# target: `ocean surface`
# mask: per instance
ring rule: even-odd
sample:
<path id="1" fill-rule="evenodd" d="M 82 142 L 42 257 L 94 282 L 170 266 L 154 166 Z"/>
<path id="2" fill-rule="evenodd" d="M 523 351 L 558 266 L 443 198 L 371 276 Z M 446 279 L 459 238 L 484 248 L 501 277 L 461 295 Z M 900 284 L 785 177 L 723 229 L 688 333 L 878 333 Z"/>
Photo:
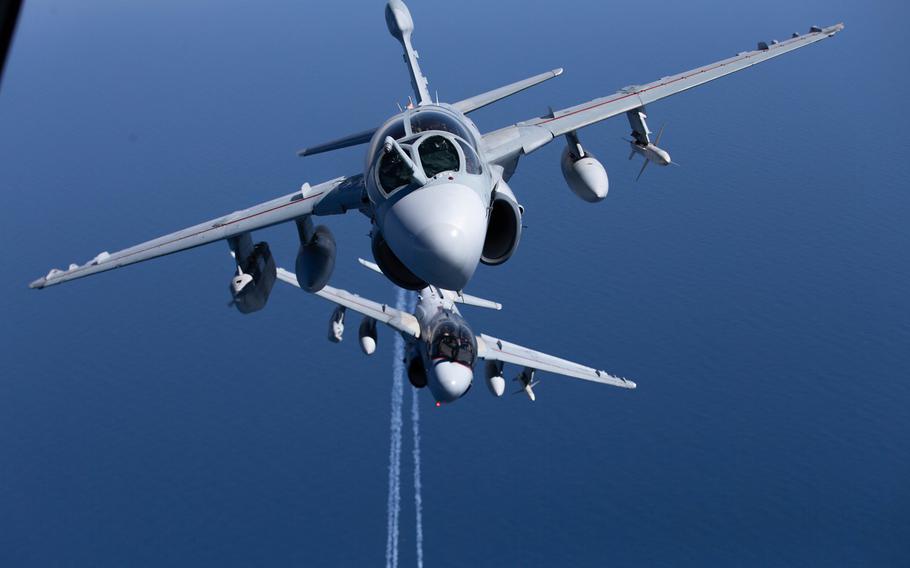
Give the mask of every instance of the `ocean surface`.
<path id="1" fill-rule="evenodd" d="M 462 310 L 476 330 L 631 377 L 640 387 L 631 392 L 545 374 L 533 405 L 524 396 L 491 397 L 481 382 L 461 402 L 437 409 L 427 392 L 419 392 L 424 566 L 909 566 L 910 562 L 910 145 L 907 105 L 910 4 L 903 2 L 648 2 L 411 1 L 416 43 L 432 91 L 450 102 L 562 65 L 565 75 L 475 114 L 480 129 L 490 130 L 754 48 L 754 44 L 844 20 L 839 36 L 648 107 L 651 126 L 667 125 L 662 142 L 681 168 L 649 168 L 636 184 L 639 160 L 627 161 L 627 121 L 621 116 L 583 131 L 582 140 L 611 172 L 610 196 L 595 206 L 575 198 L 560 176 L 558 143 L 524 158 L 511 184 L 527 211 L 519 252 L 501 268 L 480 267 L 467 291 L 502 302 L 504 311 Z M 279 284 L 266 310 L 246 317 L 226 307 L 232 266 L 226 245 L 213 245 L 38 292 L 26 286 L 49 269 L 88 259 L 324 180 L 362 171 L 363 147 L 300 160 L 297 149 L 379 124 L 411 93 L 398 46 L 384 27 L 383 2 L 103 1 L 26 1 L 0 92 L 0 299 L 0 566 L 369 566 L 386 564 L 393 340 L 383 328 L 377 355 L 367 358 L 357 348 L 355 318 L 340 346 L 325 341 L 331 305 Z M 339 244 L 333 284 L 391 304 L 397 297 L 393 286 L 355 263 L 370 254 L 367 220 L 356 214 L 326 220 Z M 417 564 L 409 385 L 405 383 L 398 564 Z M 289 269 L 297 248 L 293 225 L 257 232 Z"/>

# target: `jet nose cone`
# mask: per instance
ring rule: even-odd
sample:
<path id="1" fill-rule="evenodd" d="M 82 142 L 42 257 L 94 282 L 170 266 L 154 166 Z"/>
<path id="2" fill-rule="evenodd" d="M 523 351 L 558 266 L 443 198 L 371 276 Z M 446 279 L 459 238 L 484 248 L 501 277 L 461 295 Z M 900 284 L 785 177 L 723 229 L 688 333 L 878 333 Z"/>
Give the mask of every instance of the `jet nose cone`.
<path id="1" fill-rule="evenodd" d="M 473 372 L 471 368 L 465 365 L 449 361 L 441 361 L 434 365 L 433 372 L 435 380 L 431 384 L 431 390 L 437 401 L 446 403 L 454 401 L 463 396 L 470 386 L 473 378 Z"/>
<path id="2" fill-rule="evenodd" d="M 470 188 L 459 184 L 445 183 L 416 190 L 400 199 L 386 214 L 382 229 L 387 242 L 399 259 L 417 276 L 429 283 L 450 290 L 459 290 L 465 287 L 475 271 L 481 255 L 486 232 L 486 210 L 479 196 Z"/>
<path id="3" fill-rule="evenodd" d="M 474 235 L 466 235 L 466 231 L 454 224 L 442 222 L 431 225 L 415 236 L 414 243 L 420 255 L 424 257 L 423 270 L 426 280 L 446 289 L 459 290 L 465 286 L 475 271 L 480 252 L 472 241 Z"/>

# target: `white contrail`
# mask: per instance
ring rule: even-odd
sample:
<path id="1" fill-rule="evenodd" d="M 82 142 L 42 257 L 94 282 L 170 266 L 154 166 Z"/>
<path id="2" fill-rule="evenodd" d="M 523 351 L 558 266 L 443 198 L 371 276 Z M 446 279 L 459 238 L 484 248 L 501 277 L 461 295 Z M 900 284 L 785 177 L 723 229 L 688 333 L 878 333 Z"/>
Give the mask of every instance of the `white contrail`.
<path id="1" fill-rule="evenodd" d="M 414 494 L 416 543 L 416 562 L 418 568 L 423 568 L 423 537 L 422 514 L 422 492 L 421 469 L 420 428 L 420 420 L 418 398 L 419 389 L 411 387 L 411 411 L 413 446 L 412 455 L 414 468 L 413 473 Z M 416 293 L 408 292 L 406 302 L 408 311 L 413 312 L 416 304 Z"/>
<path id="2" fill-rule="evenodd" d="M 404 358 L 404 341 L 400 334 L 396 334 L 394 339 L 393 360 L 393 381 L 391 397 L 390 438 L 389 482 L 388 505 L 388 524 L 386 556 L 386 568 L 396 568 L 398 564 L 398 521 L 400 509 L 400 461 L 402 434 L 402 421 Z M 396 303 L 396 309 L 401 310 L 405 309 L 408 298 L 405 290 L 399 288 Z"/>
<path id="3" fill-rule="evenodd" d="M 416 526 L 416 548 L 417 568 L 423 568 L 423 538 L 422 515 L 421 471 L 419 420 L 418 389 L 412 386 L 412 400 L 411 411 L 413 442 L 414 482 L 414 495 Z"/>

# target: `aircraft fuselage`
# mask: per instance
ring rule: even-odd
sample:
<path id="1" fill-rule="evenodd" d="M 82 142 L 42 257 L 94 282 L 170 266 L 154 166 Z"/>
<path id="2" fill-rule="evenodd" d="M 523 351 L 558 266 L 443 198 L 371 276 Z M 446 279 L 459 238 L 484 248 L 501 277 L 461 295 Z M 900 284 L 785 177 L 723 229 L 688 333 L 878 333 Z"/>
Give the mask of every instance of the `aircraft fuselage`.
<path id="1" fill-rule="evenodd" d="M 404 337 L 408 341 L 407 356 L 408 375 L 412 383 L 419 387 L 427 386 L 438 404 L 453 402 L 465 394 L 471 386 L 474 375 L 474 366 L 477 360 L 477 343 L 475 335 L 454 304 L 443 292 L 433 287 L 428 287 L 420 291 L 414 315 L 420 324 L 420 338 Z"/>
<path id="2" fill-rule="evenodd" d="M 485 242 L 495 179 L 493 169 L 483 157 L 479 142 L 481 135 L 472 121 L 449 105 L 433 104 L 406 110 L 390 119 L 373 135 L 367 154 L 364 178 L 368 196 L 373 206 L 374 251 L 384 271 L 395 281 L 395 268 L 388 265 L 397 259 L 411 275 L 403 274 L 397 283 L 413 289 L 421 289 L 429 283 L 446 289 L 460 290 L 468 283 L 481 259 Z M 391 138 L 411 161 L 410 166 L 388 142 Z M 389 250 L 375 251 L 386 243 Z"/>

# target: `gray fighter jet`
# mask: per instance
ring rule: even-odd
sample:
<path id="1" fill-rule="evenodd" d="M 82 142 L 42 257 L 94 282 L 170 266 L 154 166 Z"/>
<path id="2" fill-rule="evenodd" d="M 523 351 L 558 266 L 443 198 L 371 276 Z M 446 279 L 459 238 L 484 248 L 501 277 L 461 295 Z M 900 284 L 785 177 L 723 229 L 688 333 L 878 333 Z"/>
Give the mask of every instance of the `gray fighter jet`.
<path id="1" fill-rule="evenodd" d="M 312 185 L 306 183 L 290 194 L 114 253 L 102 252 L 83 265 L 72 264 L 65 270 L 54 269 L 30 285 L 41 288 L 224 239 L 228 241 L 237 268 L 230 287 L 236 308 L 246 314 L 265 306 L 276 277 L 276 268 L 267 243 L 253 244 L 251 231 L 290 221 L 296 222 L 300 243 L 295 275 L 301 288 L 313 292 L 325 287 L 335 264 L 335 240 L 328 228 L 314 225 L 311 217 L 340 214 L 357 209 L 370 220 L 373 257 L 387 277 L 401 287 L 418 290 L 430 285 L 449 290 L 462 290 L 480 263 L 497 266 L 512 257 L 520 240 L 523 210 L 508 183 L 522 157 L 563 136 L 567 141 L 560 163 L 566 182 L 575 194 L 589 203 L 603 200 L 609 190 L 605 167 L 582 147 L 577 130 L 624 113 L 632 126 L 632 152 L 663 165 L 671 163 L 668 153 L 651 141 L 644 110 L 645 105 L 830 37 L 844 28 L 842 24 L 811 30 L 781 42 L 759 43 L 758 49 L 644 85 L 627 87 L 614 94 L 483 134 L 468 116 L 473 111 L 562 74 L 559 68 L 449 105 L 432 99 L 411 40 L 414 27 L 410 12 L 401 0 L 389 0 L 384 12 L 390 33 L 401 43 L 416 100 L 381 126 L 300 151 L 303 156 L 368 143 L 364 173 Z"/>
<path id="2" fill-rule="evenodd" d="M 363 298 L 355 294 L 326 285 L 315 294 L 337 305 L 329 323 L 329 340 L 337 343 L 343 339 L 346 310 L 352 310 L 364 315 L 358 331 L 361 350 L 371 356 L 377 347 L 377 322 L 383 323 L 401 334 L 405 341 L 405 365 L 409 381 L 417 388 L 428 387 L 438 406 L 461 398 L 472 386 L 475 366 L 480 358 L 486 360 L 485 377 L 488 388 L 494 396 L 502 397 L 506 387 L 503 369 L 505 363 L 517 365 L 523 368 L 514 379 L 521 386 L 514 394 L 525 393 L 531 401 L 537 400 L 533 388 L 539 383 L 534 377 L 538 370 L 628 389 L 636 389 L 636 384 L 630 380 L 542 353 L 483 334 L 475 335 L 455 304 L 468 305 L 499 310 L 499 303 L 429 285 L 421 290 L 413 314 Z M 300 286 L 296 275 L 278 267 L 277 278 L 296 287 Z M 377 272 L 383 273 L 376 264 L 360 259 L 361 264 Z"/>

